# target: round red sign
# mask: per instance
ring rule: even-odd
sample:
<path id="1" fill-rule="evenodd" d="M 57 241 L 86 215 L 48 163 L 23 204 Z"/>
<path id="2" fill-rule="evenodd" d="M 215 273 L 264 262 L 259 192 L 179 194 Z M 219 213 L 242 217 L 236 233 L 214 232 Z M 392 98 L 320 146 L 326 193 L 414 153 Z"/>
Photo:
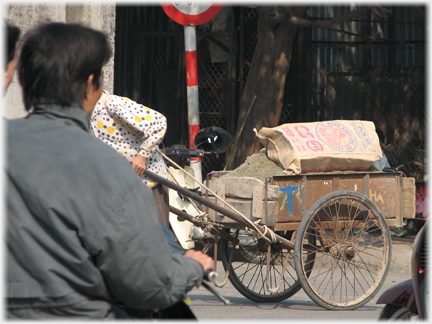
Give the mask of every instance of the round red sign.
<path id="1" fill-rule="evenodd" d="M 176 1 L 172 2 L 168 2 L 160 3 L 164 11 L 171 19 L 180 24 L 183 25 L 197 26 L 205 23 L 212 19 L 219 11 L 223 5 L 220 3 L 215 3 L 204 1 L 198 1 L 194 2 L 186 1 Z"/>

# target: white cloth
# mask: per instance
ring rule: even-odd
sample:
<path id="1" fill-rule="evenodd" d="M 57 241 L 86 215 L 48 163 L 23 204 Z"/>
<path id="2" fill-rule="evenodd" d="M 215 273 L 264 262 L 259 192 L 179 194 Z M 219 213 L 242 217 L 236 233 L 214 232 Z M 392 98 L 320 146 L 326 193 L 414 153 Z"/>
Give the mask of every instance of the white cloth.
<path id="1" fill-rule="evenodd" d="M 375 162 L 375 166 L 380 169 L 382 170 L 387 167 L 390 167 L 389 161 L 388 160 L 383 150 L 382 153 L 382 159 L 379 160 Z"/>
<path id="2" fill-rule="evenodd" d="M 157 149 L 163 139 L 166 132 L 167 126 L 166 118 L 160 113 L 136 102 L 128 98 L 110 94 L 104 91 L 93 112 L 91 118 L 91 133 L 114 149 L 128 160 L 138 155 L 140 155 L 147 158 L 146 169 L 162 177 L 167 178 L 167 168 L 161 154 Z M 142 175 L 143 182 L 151 188 L 158 183 Z"/>

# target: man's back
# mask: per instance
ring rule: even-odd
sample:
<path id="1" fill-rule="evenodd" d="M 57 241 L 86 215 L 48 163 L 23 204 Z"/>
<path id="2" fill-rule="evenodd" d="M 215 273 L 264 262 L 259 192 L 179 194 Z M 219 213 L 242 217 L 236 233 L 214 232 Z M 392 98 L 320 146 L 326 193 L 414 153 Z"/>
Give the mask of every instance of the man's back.
<path id="1" fill-rule="evenodd" d="M 114 305 L 120 303 L 130 307 L 163 308 L 180 300 L 182 295 L 200 281 L 203 267 L 197 262 L 181 256 L 172 255 L 157 218 L 151 194 L 125 160 L 113 150 L 88 133 L 88 117 L 82 107 L 74 106 L 65 109 L 52 105 L 39 108 L 27 119 L 8 121 L 7 144 L 8 269 L 7 290 L 9 316 L 41 317 L 66 316 L 111 317 Z"/>

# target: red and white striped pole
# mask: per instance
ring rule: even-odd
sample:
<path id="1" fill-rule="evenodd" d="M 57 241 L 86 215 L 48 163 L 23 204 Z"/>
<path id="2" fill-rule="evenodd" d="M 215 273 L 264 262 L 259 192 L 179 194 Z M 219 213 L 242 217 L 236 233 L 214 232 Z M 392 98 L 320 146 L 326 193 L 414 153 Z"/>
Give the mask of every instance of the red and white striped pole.
<path id="1" fill-rule="evenodd" d="M 176 22 L 184 26 L 186 61 L 187 87 L 188 116 L 189 134 L 189 145 L 191 149 L 195 148 L 194 140 L 196 135 L 199 130 L 199 108 L 198 85 L 196 42 L 196 31 L 195 26 L 203 24 L 209 21 L 220 11 L 222 4 L 205 1 L 191 2 L 179 1 L 173 2 L 165 2 L 161 3 L 162 8 L 168 16 Z M 194 171 L 194 174 L 197 181 L 202 182 L 201 163 L 201 158 L 191 158 L 191 166 Z M 200 184 L 196 183 L 196 186 Z"/>
<path id="2" fill-rule="evenodd" d="M 187 92 L 188 114 L 189 136 L 189 148 L 194 149 L 196 144 L 194 143 L 195 137 L 200 128 L 199 105 L 198 82 L 197 62 L 196 41 L 196 30 L 195 26 L 185 25 L 184 28 L 185 45 L 186 65 Z M 194 171 L 194 175 L 197 181 L 202 182 L 201 159 L 202 158 L 196 157 L 191 158 L 190 166 Z M 196 183 L 195 186 L 200 185 Z"/>

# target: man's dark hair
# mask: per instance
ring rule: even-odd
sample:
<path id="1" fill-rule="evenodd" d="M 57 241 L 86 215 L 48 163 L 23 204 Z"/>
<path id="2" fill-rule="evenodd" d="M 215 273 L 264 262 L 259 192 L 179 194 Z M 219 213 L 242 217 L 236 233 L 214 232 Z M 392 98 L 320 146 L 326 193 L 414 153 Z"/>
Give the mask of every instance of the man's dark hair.
<path id="1" fill-rule="evenodd" d="M 4 62 L 4 70 L 6 71 L 8 67 L 9 62 L 13 60 L 15 56 L 15 52 L 17 43 L 21 32 L 19 28 L 10 24 L 7 22 L 5 22 L 7 49 L 6 56 L 7 54 L 7 61 Z"/>
<path id="2" fill-rule="evenodd" d="M 29 110 L 40 103 L 47 102 L 68 106 L 72 104 L 82 104 L 84 100 L 87 81 L 88 77 L 93 74 L 95 86 L 100 87 L 99 80 L 103 68 L 113 53 L 105 34 L 99 31 L 76 24 L 54 23 L 48 23 L 37 27 L 25 35 L 19 59 L 18 70 L 18 78 L 23 90 L 25 109 Z"/>

